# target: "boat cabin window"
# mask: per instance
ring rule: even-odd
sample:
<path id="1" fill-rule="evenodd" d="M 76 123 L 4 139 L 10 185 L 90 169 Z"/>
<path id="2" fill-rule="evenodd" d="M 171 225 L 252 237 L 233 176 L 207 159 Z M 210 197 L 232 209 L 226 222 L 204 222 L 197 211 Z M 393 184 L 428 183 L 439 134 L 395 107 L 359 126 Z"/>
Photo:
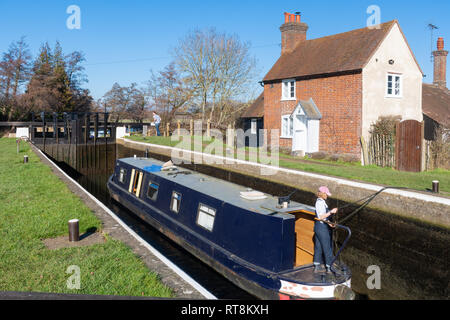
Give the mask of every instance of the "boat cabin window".
<path id="1" fill-rule="evenodd" d="M 158 200 L 157 199 L 159 187 L 159 185 L 155 183 L 150 181 L 147 193 L 147 197 L 154 201 Z"/>
<path id="2" fill-rule="evenodd" d="M 135 169 L 132 169 L 130 183 L 129 188 L 129 192 L 134 194 L 138 197 L 140 196 L 140 192 L 142 184 L 143 176 L 143 172 L 136 171 Z"/>
<path id="3" fill-rule="evenodd" d="M 198 225 L 212 232 L 214 223 L 216 212 L 216 210 L 200 203 L 198 211 L 197 222 Z"/>
<path id="4" fill-rule="evenodd" d="M 120 170 L 119 177 L 119 181 L 120 183 L 124 183 L 125 181 L 126 176 L 127 174 L 127 170 L 125 168 L 121 168 Z"/>
<path id="5" fill-rule="evenodd" d="M 170 207 L 170 210 L 176 213 L 178 213 L 180 208 L 181 200 L 181 194 L 176 192 L 173 192 L 172 195 Z"/>

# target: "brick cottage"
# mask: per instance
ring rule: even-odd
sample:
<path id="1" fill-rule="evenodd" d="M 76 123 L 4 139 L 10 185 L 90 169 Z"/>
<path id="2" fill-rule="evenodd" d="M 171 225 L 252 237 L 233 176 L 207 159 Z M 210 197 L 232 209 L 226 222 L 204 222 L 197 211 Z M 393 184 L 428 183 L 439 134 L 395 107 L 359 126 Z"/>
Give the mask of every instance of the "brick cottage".
<path id="1" fill-rule="evenodd" d="M 263 128 L 268 130 L 267 137 L 271 136 L 270 130 L 278 129 L 280 133 L 279 143 L 280 147 L 299 154 L 322 151 L 331 154 L 347 154 L 362 160 L 361 137 L 369 140 L 371 126 L 382 116 L 396 116 L 404 120 L 411 120 L 423 121 L 422 108 L 422 85 L 423 73 L 414 56 L 399 25 L 396 20 L 372 27 L 310 40 L 306 37 L 308 25 L 302 22 L 299 15 L 285 13 L 285 22 L 281 27 L 282 45 L 281 56 L 263 79 L 264 91 L 254 104 L 248 108 L 243 116 L 247 128 L 251 128 L 252 134 Z"/>

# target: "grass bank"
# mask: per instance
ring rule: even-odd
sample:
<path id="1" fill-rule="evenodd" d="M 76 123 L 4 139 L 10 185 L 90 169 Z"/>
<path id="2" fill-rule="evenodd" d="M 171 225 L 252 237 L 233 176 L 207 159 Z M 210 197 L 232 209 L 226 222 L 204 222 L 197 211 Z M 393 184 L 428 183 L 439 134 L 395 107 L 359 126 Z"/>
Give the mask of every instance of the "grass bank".
<path id="1" fill-rule="evenodd" d="M 41 240 L 67 235 L 67 221 L 75 218 L 80 220 L 80 235 L 93 227 L 101 231 L 102 224 L 77 196 L 72 193 L 31 150 L 27 144 L 21 143 L 21 151 L 17 155 L 15 139 L 1 138 L 0 144 L 0 291 L 26 291 L 59 293 L 165 297 L 173 296 L 172 290 L 161 283 L 156 274 L 149 271 L 142 261 L 123 243 L 108 237 L 105 243 L 93 245 L 88 247 L 66 248 L 57 250 L 48 250 Z M 74 265 L 80 267 L 80 289 L 69 289 L 66 282 L 73 273 L 66 273 L 68 267 Z M 23 164 L 23 157 L 26 153 L 29 157 L 29 164 Z"/>
<path id="2" fill-rule="evenodd" d="M 358 163 L 350 163 L 308 159 L 301 159 L 281 153 L 279 153 L 279 166 L 285 168 L 337 177 L 388 186 L 405 187 L 417 190 L 424 191 L 431 188 L 433 179 L 440 181 L 440 191 L 445 195 L 450 195 L 450 171 L 440 169 L 436 170 L 418 173 L 403 172 L 397 171 L 391 168 L 383 168 L 375 166 L 363 166 Z M 148 137 L 133 136 L 125 138 L 130 140 L 173 147 L 179 146 L 180 141 L 172 141 L 170 137 L 158 137 L 154 136 Z M 255 148 L 246 148 L 247 156 L 247 160 L 249 152 L 258 152 Z M 212 142 L 203 141 L 203 150 Z"/>

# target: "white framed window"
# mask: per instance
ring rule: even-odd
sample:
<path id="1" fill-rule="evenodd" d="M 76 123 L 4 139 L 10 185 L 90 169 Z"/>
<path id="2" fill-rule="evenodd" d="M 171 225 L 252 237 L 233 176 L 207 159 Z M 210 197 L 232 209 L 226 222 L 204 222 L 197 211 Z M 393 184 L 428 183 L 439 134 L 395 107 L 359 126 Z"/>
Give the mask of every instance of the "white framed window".
<path id="1" fill-rule="evenodd" d="M 181 202 L 181 198 L 182 198 L 181 194 L 176 192 L 173 192 L 170 206 L 170 210 L 173 212 L 178 213 L 180 209 Z"/>
<path id="2" fill-rule="evenodd" d="M 200 203 L 199 205 L 197 219 L 197 224 L 207 230 L 212 232 L 213 229 L 216 212 L 216 210 Z"/>
<path id="3" fill-rule="evenodd" d="M 295 81 L 294 79 L 291 79 L 287 80 L 283 80 L 282 83 L 282 100 L 295 100 L 296 98 Z"/>
<path id="4" fill-rule="evenodd" d="M 293 118 L 289 115 L 283 115 L 281 121 L 281 137 L 284 138 L 292 138 L 293 136 Z"/>
<path id="5" fill-rule="evenodd" d="M 401 98 L 403 95 L 403 78 L 401 74 L 387 73 L 386 97 L 394 97 Z"/>
<path id="6" fill-rule="evenodd" d="M 251 119 L 251 134 L 257 134 L 257 119 Z"/>

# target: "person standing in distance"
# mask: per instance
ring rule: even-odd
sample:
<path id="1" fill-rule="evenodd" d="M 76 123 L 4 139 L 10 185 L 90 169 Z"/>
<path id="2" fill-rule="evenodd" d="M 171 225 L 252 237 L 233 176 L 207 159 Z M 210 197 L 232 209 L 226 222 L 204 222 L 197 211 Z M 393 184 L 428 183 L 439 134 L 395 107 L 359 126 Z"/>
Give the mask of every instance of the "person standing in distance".
<path id="1" fill-rule="evenodd" d="M 314 227 L 315 236 L 314 249 L 314 272 L 321 272 L 325 271 L 323 268 L 323 264 L 325 264 L 326 270 L 327 273 L 331 273 L 331 267 L 334 257 L 332 247 L 332 230 L 330 226 L 329 217 L 332 215 L 337 213 L 337 208 L 330 211 L 326 202 L 327 199 L 331 194 L 327 186 L 321 186 L 318 191 L 315 209 L 317 218 Z"/>
<path id="2" fill-rule="evenodd" d="M 159 129 L 161 121 L 161 119 L 159 115 L 155 112 L 153 112 L 153 117 L 156 131 L 157 135 L 157 136 L 161 136 Z"/>

